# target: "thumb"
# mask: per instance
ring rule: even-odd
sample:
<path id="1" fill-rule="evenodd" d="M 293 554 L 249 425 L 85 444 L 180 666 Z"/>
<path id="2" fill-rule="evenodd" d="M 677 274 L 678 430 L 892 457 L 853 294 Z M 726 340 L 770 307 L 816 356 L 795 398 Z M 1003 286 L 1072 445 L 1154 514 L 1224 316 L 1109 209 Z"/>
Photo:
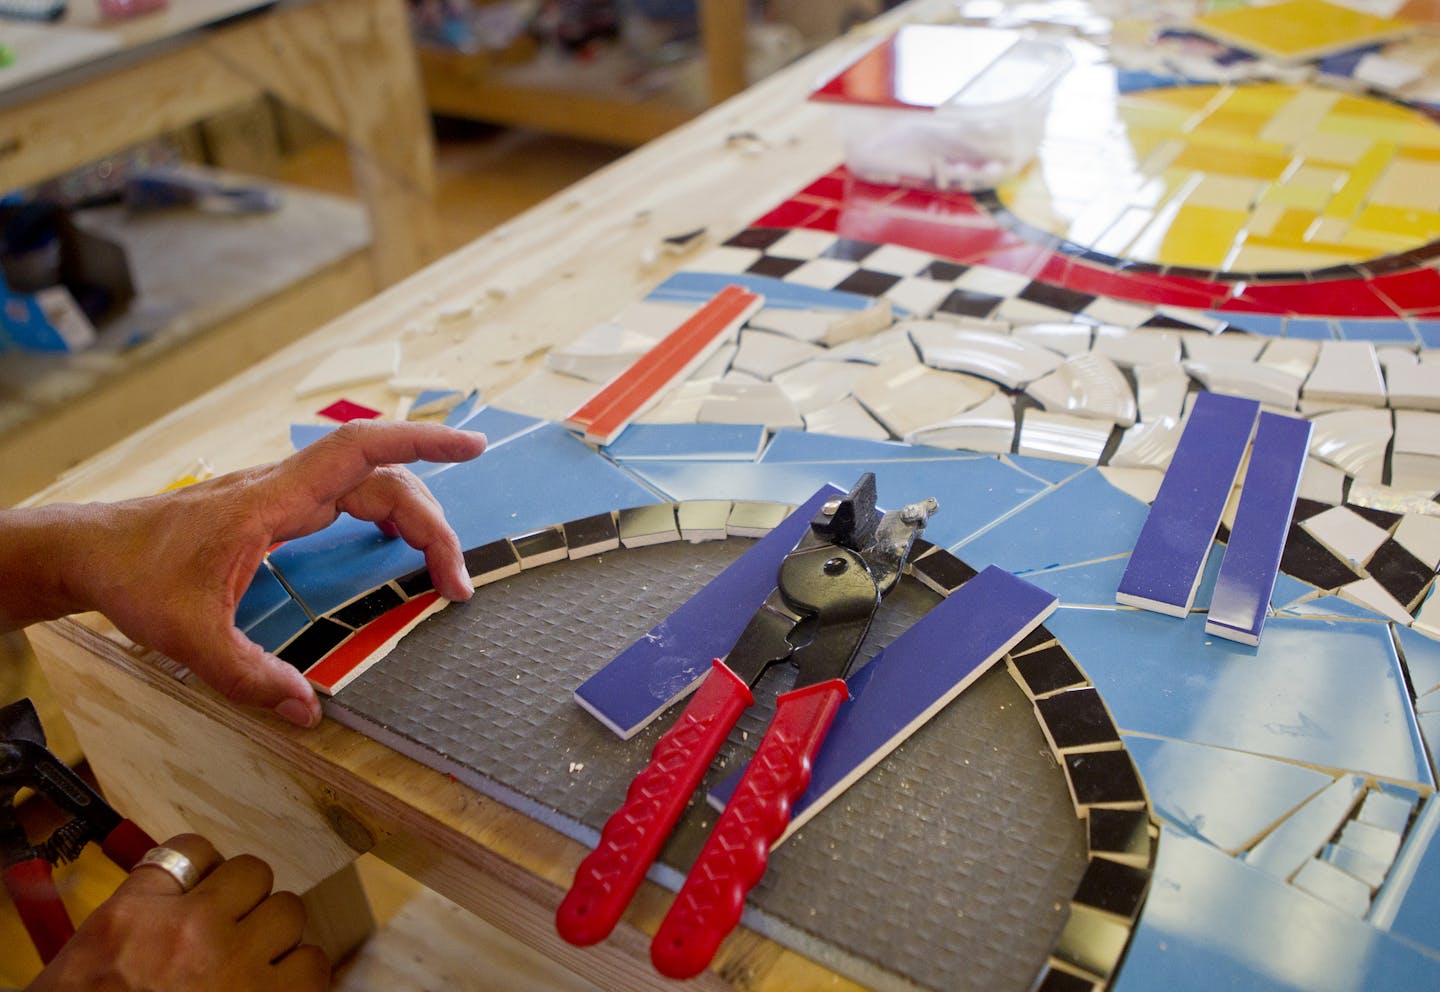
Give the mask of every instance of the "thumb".
<path id="1" fill-rule="evenodd" d="M 226 642 L 220 646 L 221 656 L 213 657 L 205 667 L 191 666 L 196 674 L 232 702 L 274 710 L 280 717 L 297 726 L 308 728 L 318 725 L 322 716 L 319 701 L 311 685 L 296 668 L 261 648 L 232 625 L 228 628 Z"/>

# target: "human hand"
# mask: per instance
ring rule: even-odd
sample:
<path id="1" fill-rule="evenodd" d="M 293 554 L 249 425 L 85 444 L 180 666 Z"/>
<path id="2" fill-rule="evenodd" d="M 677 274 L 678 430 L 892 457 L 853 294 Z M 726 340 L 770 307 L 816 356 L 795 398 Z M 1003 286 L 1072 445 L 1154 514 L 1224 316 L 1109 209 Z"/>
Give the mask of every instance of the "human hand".
<path id="1" fill-rule="evenodd" d="M 238 471 L 165 494 L 96 507 L 103 521 L 99 535 L 91 537 L 77 574 L 69 577 L 86 608 L 101 611 L 129 638 L 167 654 L 235 703 L 273 708 L 280 716 L 300 726 L 314 726 L 320 720 L 320 704 L 302 674 L 248 639 L 234 624 L 236 608 L 268 549 L 279 541 L 300 537 L 328 526 L 342 512 L 377 525 L 422 551 L 438 592 L 451 601 L 464 601 L 473 594 L 457 536 L 444 520 L 442 508 L 418 478 L 396 463 L 415 461 L 464 461 L 478 456 L 486 446 L 484 435 L 431 424 L 364 421 L 347 424 L 281 462 Z"/>
<path id="2" fill-rule="evenodd" d="M 84 922 L 52 962 L 29 987 L 29 992 L 273 992 L 320 992 L 328 987 L 330 965 L 324 953 L 316 946 L 299 944 L 307 915 L 299 897 L 289 892 L 270 893 L 273 875 L 267 863 L 248 855 L 224 860 L 207 840 L 195 835 L 179 835 L 164 844 L 188 857 L 200 872 L 200 882 L 183 894 L 177 881 L 162 869 L 138 868 Z"/>

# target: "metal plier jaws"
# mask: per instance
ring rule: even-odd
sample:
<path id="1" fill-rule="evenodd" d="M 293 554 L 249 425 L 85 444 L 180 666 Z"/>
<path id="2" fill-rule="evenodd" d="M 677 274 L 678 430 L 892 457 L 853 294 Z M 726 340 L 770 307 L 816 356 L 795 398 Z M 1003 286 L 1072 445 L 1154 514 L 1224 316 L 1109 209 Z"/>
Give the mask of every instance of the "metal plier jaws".
<path id="1" fill-rule="evenodd" d="M 73 933 L 73 927 L 53 881 L 53 867 L 76 858 L 88 842 L 98 842 L 108 857 L 123 869 L 129 872 L 154 842 L 130 820 L 124 819 L 78 775 L 49 751 L 36 710 L 28 698 L 0 707 L 0 860 L 4 883 L 43 962 L 49 963 Z M 27 787 L 47 798 L 71 817 L 42 842 L 32 844 L 20 822 L 14 804 L 18 791 Z"/>
<path id="2" fill-rule="evenodd" d="M 739 921 L 746 895 L 764 873 L 770 847 L 788 825 L 792 806 L 808 786 L 812 764 L 839 706 L 849 697 L 844 681 L 883 597 L 896 585 L 914 541 L 938 505 L 932 498 L 883 515 L 876 509 L 875 476 L 866 472 L 847 495 L 827 501 L 778 570 L 776 586 L 755 613 L 724 660 L 718 658 L 674 726 L 658 740 L 648 765 L 632 782 L 624 802 L 603 828 L 597 849 L 585 858 L 557 914 L 557 930 L 571 944 L 596 944 L 611 932 L 740 714 L 753 703 L 752 688 L 772 665 L 790 661 L 798 670 L 793 688 L 778 697 L 775 713 L 754 756 L 652 942 L 652 960 L 663 975 L 688 978 L 707 968 L 722 940 Z"/>

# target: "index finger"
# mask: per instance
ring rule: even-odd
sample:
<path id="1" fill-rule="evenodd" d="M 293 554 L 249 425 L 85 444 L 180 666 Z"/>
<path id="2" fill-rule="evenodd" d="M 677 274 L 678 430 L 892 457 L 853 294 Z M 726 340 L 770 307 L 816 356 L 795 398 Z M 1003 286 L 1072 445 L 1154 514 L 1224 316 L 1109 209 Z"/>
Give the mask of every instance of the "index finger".
<path id="1" fill-rule="evenodd" d="M 222 860 L 219 853 L 211 842 L 197 834 L 180 834 L 159 845 L 182 854 L 194 865 L 200 879 L 205 878 Z M 164 869 L 151 865 L 144 865 L 135 867 L 116 891 L 132 894 L 181 894 L 181 888 L 177 880 Z"/>
<path id="2" fill-rule="evenodd" d="M 297 453 L 289 459 L 306 477 L 321 480 L 324 500 L 337 498 L 361 483 L 376 466 L 420 461 L 453 462 L 472 460 L 485 450 L 487 439 L 483 433 L 460 430 L 439 424 L 403 422 L 351 421 Z"/>

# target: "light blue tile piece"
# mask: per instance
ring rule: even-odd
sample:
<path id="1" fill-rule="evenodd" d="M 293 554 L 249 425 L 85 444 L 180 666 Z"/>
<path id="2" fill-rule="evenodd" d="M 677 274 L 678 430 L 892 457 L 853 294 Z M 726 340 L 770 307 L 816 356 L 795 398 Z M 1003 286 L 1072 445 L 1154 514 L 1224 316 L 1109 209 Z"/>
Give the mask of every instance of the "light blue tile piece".
<path id="1" fill-rule="evenodd" d="M 244 632 L 275 610 L 291 600 L 291 596 L 266 563 L 262 562 L 236 607 L 235 626 Z"/>
<path id="2" fill-rule="evenodd" d="M 1324 596 L 1289 604 L 1280 614 L 1300 618 L 1341 618 L 1365 621 L 1384 621 L 1383 616 L 1368 608 L 1337 596 Z"/>
<path id="3" fill-rule="evenodd" d="M 1405 833 L 1416 804 L 1416 798 L 1413 794 L 1409 797 L 1381 791 L 1372 791 L 1367 796 L 1357 817 L 1361 822 L 1368 823 L 1399 834 Z"/>
<path id="4" fill-rule="evenodd" d="M 1440 321 L 1430 320 L 1418 320 L 1412 322 L 1415 331 L 1425 348 L 1440 348 Z"/>
<path id="5" fill-rule="evenodd" d="M 1128 559 L 1128 555 L 1110 559 L 1025 574 L 1027 581 L 1055 595 L 1067 606 L 1092 606 L 1113 607 L 1115 591 Z"/>
<path id="6" fill-rule="evenodd" d="M 862 471 L 874 471 L 881 506 L 894 507 L 933 496 L 939 501 L 939 512 L 930 518 L 923 536 L 932 543 L 949 548 L 1023 503 L 1044 487 L 1042 483 L 989 457 L 929 461 L 849 462 L 762 463 L 660 461 L 628 463 L 627 468 L 674 500 L 721 499 L 772 501 L 798 505 L 823 484 L 833 484 L 847 492 Z"/>
<path id="7" fill-rule="evenodd" d="M 1317 340 L 1330 340 L 1336 337 L 1331 321 L 1320 319 L 1289 318 L 1285 326 L 1285 337 Z"/>
<path id="8" fill-rule="evenodd" d="M 1390 864 L 1376 859 L 1354 849 L 1331 843 L 1322 850 L 1321 858 L 1335 867 L 1364 882 L 1374 891 L 1382 885 L 1389 871 Z"/>
<path id="9" fill-rule="evenodd" d="M 1205 635 L 1203 614 L 1178 620 L 1141 611 L 1061 609 L 1046 622 L 1100 691 L 1121 730 L 1264 754 L 1327 768 L 1347 769 L 1427 786 L 1433 784 L 1388 628 L 1384 625 L 1341 621 L 1321 623 L 1277 617 L 1268 622 L 1266 636 L 1256 648 Z"/>
<path id="10" fill-rule="evenodd" d="M 682 271 L 671 276 L 649 293 L 645 299 L 656 302 L 707 302 L 727 286 L 737 285 L 751 292 L 763 295 L 767 308 L 808 310 L 827 309 L 847 311 L 865 310 L 876 302 L 872 298 L 852 293 L 821 289 L 770 277 L 752 275 Z"/>
<path id="11" fill-rule="evenodd" d="M 1440 642 L 1416 631 L 1397 625 L 1394 629 L 1404 661 L 1410 676 L 1411 684 L 1417 696 L 1426 694 L 1440 687 Z"/>
<path id="12" fill-rule="evenodd" d="M 472 390 L 462 401 L 448 411 L 443 422 L 449 426 L 456 426 L 462 423 L 471 416 L 481 405 L 479 390 Z"/>
<path id="13" fill-rule="evenodd" d="M 298 451 L 311 444 L 315 441 L 338 429 L 338 424 L 325 425 L 311 424 L 292 424 L 290 428 L 290 438 L 293 449 Z"/>
<path id="14" fill-rule="evenodd" d="M 1386 881 L 1372 906 L 1371 921 L 1375 927 L 1414 941 L 1433 950 L 1440 951 L 1440 929 L 1435 924 L 1440 918 L 1440 802 L 1432 796 L 1421 811 Z"/>
<path id="15" fill-rule="evenodd" d="M 415 395 L 412 405 L 412 409 L 417 409 L 449 397 L 461 395 L 460 390 L 445 388 L 440 389 L 424 389 Z M 464 397 L 460 397 L 462 402 Z"/>
<path id="16" fill-rule="evenodd" d="M 1440 713 L 1420 713 L 1415 716 L 1422 732 L 1423 739 L 1427 747 L 1430 763 L 1436 774 L 1440 776 L 1440 761 L 1436 761 L 1440 753 Z"/>
<path id="17" fill-rule="evenodd" d="M 1208 611 L 1211 606 L 1214 592 L 1222 565 L 1224 556 L 1228 550 L 1227 546 L 1217 540 L 1213 542 L 1196 589 L 1195 599 L 1191 607 L 1192 611 Z"/>
<path id="18" fill-rule="evenodd" d="M 1423 714 L 1440 712 L 1440 690 L 1433 690 L 1416 698 L 1415 707 L 1417 714 Z"/>
<path id="19" fill-rule="evenodd" d="M 1242 989 L 1248 992 L 1364 992 L 1376 989 L 1440 989 L 1440 962 L 1307 894 L 1248 867 L 1202 842 L 1163 828 L 1154 880 L 1120 972 L 1111 987 L 1117 992 L 1213 992 L 1218 989 Z"/>
<path id="20" fill-rule="evenodd" d="M 958 553 L 974 568 L 995 564 L 1019 576 L 1049 568 L 1095 561 L 1131 552 L 1149 510 L 1146 504 L 1111 485 L 1093 466 L 1055 487 L 983 533 L 960 546 Z"/>
<path id="21" fill-rule="evenodd" d="M 1387 320 L 1368 320 L 1340 319 L 1334 321 L 1340 338 L 1348 340 L 1364 340 L 1379 343 L 1390 343 L 1412 345 L 1417 343 L 1415 335 L 1407 321 L 1399 319 Z"/>
<path id="22" fill-rule="evenodd" d="M 299 602 L 291 599 L 255 623 L 245 631 L 246 636 L 266 650 L 273 653 L 312 622 Z"/>
<path id="23" fill-rule="evenodd" d="M 1277 577 L 1271 600 L 1272 610 L 1277 611 L 1287 604 L 1295 602 L 1318 591 L 1315 586 L 1281 572 Z"/>
<path id="24" fill-rule="evenodd" d="M 1293 813 L 1244 855 L 1243 860 L 1248 865 L 1283 880 L 1291 879 L 1310 859 L 1315 858 L 1350 815 L 1365 791 L 1364 779 L 1355 775 L 1346 775 L 1337 780 Z"/>
<path id="25" fill-rule="evenodd" d="M 1233 854 L 1247 849 L 1268 829 L 1332 783 L 1332 776 L 1308 768 L 1247 753 L 1172 740 L 1163 740 L 1126 735 L 1125 743 L 1140 772 L 1156 813 L 1176 827 Z"/>
<path id="26" fill-rule="evenodd" d="M 791 430 L 782 430 L 777 432 L 758 460 L 763 463 L 850 462 L 937 460 L 947 461 L 987 459 L 993 460 L 992 456 L 892 441 L 879 441 Z"/>
<path id="27" fill-rule="evenodd" d="M 762 425 L 724 424 L 632 424 L 612 443 L 601 450 L 610 457 L 619 461 L 665 459 L 676 459 L 754 462 L 765 444 L 767 429 Z"/>
<path id="28" fill-rule="evenodd" d="M 450 426 L 465 430 L 484 432 L 492 449 L 534 428 L 544 422 L 539 418 L 487 405 L 472 409 L 464 418 L 452 423 L 447 420 Z"/>
<path id="29" fill-rule="evenodd" d="M 1286 317 L 1276 315 L 1257 314 L 1238 312 L 1234 313 L 1218 311 L 1211 311 L 1206 314 L 1213 319 L 1226 322 L 1233 328 L 1259 335 L 1278 337 L 1284 334 Z"/>
<path id="30" fill-rule="evenodd" d="M 1182 617 L 1193 605 L 1197 586 L 1247 446 L 1260 407 L 1257 401 L 1203 391 L 1196 401 L 1134 549 L 1116 597 L 1119 602 Z"/>
<path id="31" fill-rule="evenodd" d="M 459 464 L 426 480 L 465 548 L 614 509 L 660 502 L 655 494 L 558 425 L 547 423 L 500 446 L 473 461 Z M 272 564 L 313 613 L 322 614 L 382 582 L 405 574 L 423 565 L 423 556 L 400 540 L 383 537 L 375 526 L 346 516 L 319 533 L 286 544 L 270 556 Z"/>
<path id="32" fill-rule="evenodd" d="M 1002 461 L 1007 462 L 1045 481 L 1057 484 L 1071 478 L 1087 467 L 1078 463 L 1025 455 L 1009 454 L 1001 456 Z"/>

